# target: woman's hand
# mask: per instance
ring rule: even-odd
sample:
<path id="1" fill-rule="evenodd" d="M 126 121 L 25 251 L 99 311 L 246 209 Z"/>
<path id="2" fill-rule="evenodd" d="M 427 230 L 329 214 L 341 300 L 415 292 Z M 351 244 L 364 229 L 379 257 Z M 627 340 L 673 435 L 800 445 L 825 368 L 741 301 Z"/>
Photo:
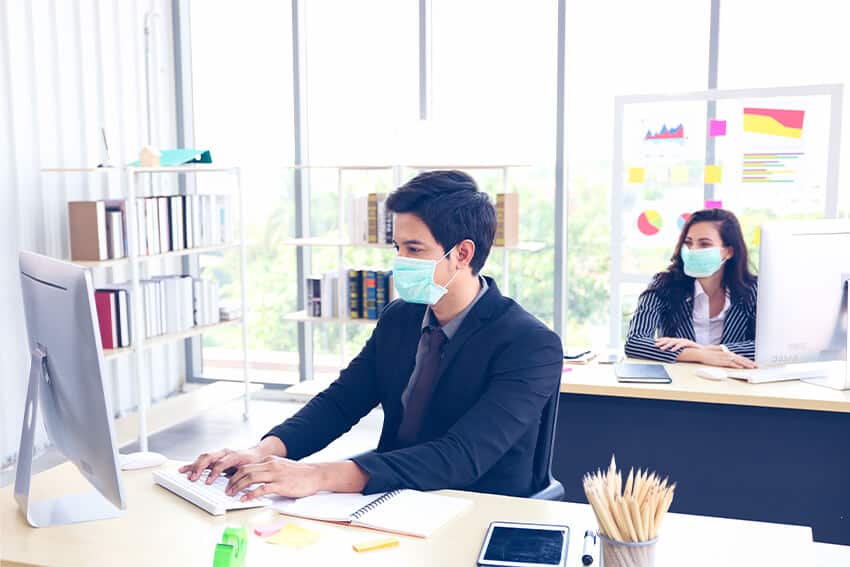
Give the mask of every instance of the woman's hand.
<path id="1" fill-rule="evenodd" d="M 667 351 L 678 352 L 687 348 L 701 349 L 703 346 L 693 341 L 683 338 L 663 337 L 656 339 L 655 344 L 661 351 Z"/>
<path id="2" fill-rule="evenodd" d="M 743 369 L 751 369 L 756 368 L 756 364 L 751 360 L 747 358 L 728 351 L 723 350 L 720 348 L 706 348 L 694 353 L 697 359 L 695 361 L 706 365 L 730 368 Z"/>

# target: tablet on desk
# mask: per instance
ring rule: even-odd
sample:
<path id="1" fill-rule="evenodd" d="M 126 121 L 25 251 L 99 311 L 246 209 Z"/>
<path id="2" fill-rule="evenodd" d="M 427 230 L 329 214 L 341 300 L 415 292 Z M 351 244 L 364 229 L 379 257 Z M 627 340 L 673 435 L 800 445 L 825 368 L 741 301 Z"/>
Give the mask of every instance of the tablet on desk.
<path id="1" fill-rule="evenodd" d="M 478 559 L 478 565 L 498 567 L 557 567 L 566 565 L 567 549 L 569 538 L 569 530 L 568 526 L 507 522 L 491 522 Z"/>
<path id="2" fill-rule="evenodd" d="M 615 373 L 619 382 L 624 383 L 644 383 L 667 384 L 673 382 L 662 364 L 635 364 L 623 363 L 615 365 Z"/>

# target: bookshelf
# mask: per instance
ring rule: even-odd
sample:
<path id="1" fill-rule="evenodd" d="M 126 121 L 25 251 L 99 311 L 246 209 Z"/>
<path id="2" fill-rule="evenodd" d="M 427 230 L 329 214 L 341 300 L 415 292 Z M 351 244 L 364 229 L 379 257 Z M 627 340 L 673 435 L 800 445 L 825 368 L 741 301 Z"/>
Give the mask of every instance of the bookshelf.
<path id="1" fill-rule="evenodd" d="M 239 247 L 241 245 L 237 242 L 213 246 L 198 247 L 175 251 L 170 251 L 165 253 L 148 255 L 139 255 L 136 260 L 142 262 L 179 257 L 194 254 L 206 254 L 213 253 Z M 93 268 L 104 267 L 118 267 L 129 263 L 129 257 L 118 258 L 96 261 L 72 261 L 76 264 L 87 267 Z"/>
<path id="2" fill-rule="evenodd" d="M 251 386 L 248 376 L 247 332 L 246 265 L 244 209 L 245 201 L 241 183 L 241 171 L 238 167 L 207 164 L 189 164 L 180 166 L 160 167 L 114 167 L 42 168 L 42 174 L 58 174 L 117 175 L 123 181 L 126 212 L 127 257 L 96 261 L 74 261 L 91 270 L 129 266 L 132 298 L 141 298 L 141 272 L 151 261 L 214 253 L 238 248 L 240 259 L 240 294 L 242 317 L 207 325 L 199 325 L 182 331 L 149 337 L 145 337 L 142 301 L 131 300 L 132 343 L 128 348 L 104 349 L 104 360 L 112 360 L 127 356 L 132 356 L 138 399 L 138 440 L 141 451 L 148 451 L 148 408 L 151 398 L 149 376 L 144 373 L 143 354 L 146 349 L 198 336 L 215 329 L 236 325 L 241 325 L 243 360 L 242 369 L 244 417 L 248 419 Z M 238 205 L 238 241 L 211 246 L 204 246 L 150 255 L 141 254 L 136 209 L 140 178 L 146 175 L 166 175 L 172 174 L 226 174 L 233 177 Z"/>
<path id="3" fill-rule="evenodd" d="M 528 167 L 528 164 L 473 164 L 389 165 L 384 164 L 368 165 L 298 165 L 284 166 L 284 169 L 337 169 L 337 191 L 340 196 L 338 200 L 337 225 L 341 235 L 346 224 L 346 201 L 343 197 L 343 174 L 347 171 L 387 171 L 393 173 L 393 187 L 401 186 L 403 170 L 412 170 L 417 174 L 428 170 L 447 169 L 470 170 L 488 170 L 501 172 L 501 193 L 509 193 L 509 173 L 511 169 Z M 304 325 L 307 340 L 312 340 L 311 323 L 339 324 L 340 358 L 341 367 L 347 365 L 346 347 L 346 326 L 350 324 L 359 325 L 374 325 L 377 321 L 368 319 L 353 319 L 345 317 L 314 317 L 307 315 L 306 294 L 305 305 L 300 305 L 300 310 L 285 315 L 283 319 L 297 322 Z M 337 266 L 341 271 L 345 265 L 344 254 L 346 248 L 394 249 L 392 244 L 360 243 L 351 242 L 347 238 L 332 236 L 304 236 L 284 240 L 284 245 L 302 248 L 321 247 L 337 248 Z M 533 241 L 527 242 L 521 241 L 515 246 L 493 246 L 493 250 L 501 250 L 502 276 L 500 286 L 504 292 L 508 294 L 510 283 L 510 256 L 512 252 L 534 253 L 539 252 L 546 248 L 546 243 Z M 339 306 L 347 305 L 348 299 L 345 295 L 344 286 L 340 285 Z M 308 274 L 298 273 L 298 286 L 305 286 L 305 280 Z M 302 374 L 300 378 L 302 382 L 312 380 L 312 376 Z M 312 361 L 302 368 L 312 369 Z M 300 355 L 305 356 L 305 350 L 301 349 Z"/>
<path id="4" fill-rule="evenodd" d="M 168 333 L 147 338 L 141 348 L 148 348 L 182 340 L 188 338 L 201 335 L 206 332 L 231 325 L 242 324 L 242 318 L 238 318 L 231 320 L 221 321 L 218 323 L 207 325 L 198 325 L 186 330 L 173 333 Z M 105 360 L 120 357 L 124 355 L 130 354 L 135 351 L 132 346 L 130 347 L 111 349 L 103 349 L 103 355 Z"/>
<path id="5" fill-rule="evenodd" d="M 340 317 L 315 317 L 307 315 L 305 310 L 295 312 L 285 315 L 283 319 L 301 322 L 325 323 L 348 324 L 357 324 L 370 326 L 376 324 L 378 320 L 370 319 L 355 319 Z"/>

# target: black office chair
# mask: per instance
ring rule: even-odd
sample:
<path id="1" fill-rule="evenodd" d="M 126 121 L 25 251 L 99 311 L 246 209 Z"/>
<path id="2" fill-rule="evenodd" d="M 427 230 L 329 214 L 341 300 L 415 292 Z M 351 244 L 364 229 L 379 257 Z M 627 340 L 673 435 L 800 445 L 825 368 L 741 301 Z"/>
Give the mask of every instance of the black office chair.
<path id="1" fill-rule="evenodd" d="M 533 493 L 528 498 L 558 501 L 562 500 L 565 492 L 562 484 L 553 477 L 551 470 L 554 448 L 555 432 L 560 392 L 558 389 L 544 407 L 541 417 L 539 434 L 534 456 L 533 473 L 533 485 L 537 491 Z"/>

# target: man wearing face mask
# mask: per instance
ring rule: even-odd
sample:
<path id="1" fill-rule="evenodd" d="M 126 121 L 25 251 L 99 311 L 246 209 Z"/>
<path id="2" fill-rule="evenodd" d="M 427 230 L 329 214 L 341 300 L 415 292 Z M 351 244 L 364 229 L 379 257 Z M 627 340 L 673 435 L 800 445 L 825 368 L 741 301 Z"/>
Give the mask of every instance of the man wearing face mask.
<path id="1" fill-rule="evenodd" d="M 375 493 L 403 488 L 430 490 L 452 488 L 524 497 L 544 487 L 532 485 L 534 456 L 543 408 L 559 388 L 563 356 L 560 338 L 511 299 L 502 296 L 493 279 L 480 274 L 492 246 L 496 228 L 495 208 L 471 177 L 459 171 L 437 171 L 420 174 L 390 195 L 386 207 L 395 214 L 394 239 L 398 254 L 393 266 L 394 283 L 399 299 L 387 305 L 367 343 L 334 383 L 314 398 L 294 416 L 271 430 L 256 447 L 241 451 L 224 450 L 206 454 L 180 470 L 196 481 L 203 470 L 210 468 L 209 483 L 227 469 L 236 468 L 228 483 L 228 493 L 234 494 L 254 483 L 262 483 L 248 498 L 269 494 L 298 497 L 322 491 Z M 306 464 L 298 460 L 317 452 L 351 428 L 380 403 L 384 411 L 384 422 L 377 450 L 340 462 Z"/>

